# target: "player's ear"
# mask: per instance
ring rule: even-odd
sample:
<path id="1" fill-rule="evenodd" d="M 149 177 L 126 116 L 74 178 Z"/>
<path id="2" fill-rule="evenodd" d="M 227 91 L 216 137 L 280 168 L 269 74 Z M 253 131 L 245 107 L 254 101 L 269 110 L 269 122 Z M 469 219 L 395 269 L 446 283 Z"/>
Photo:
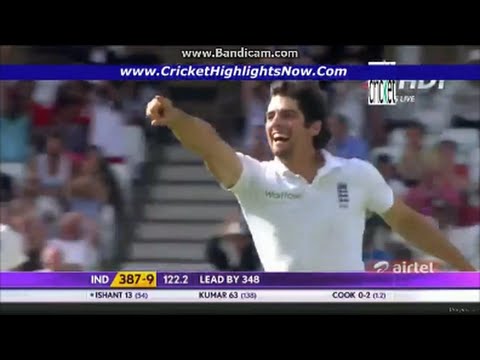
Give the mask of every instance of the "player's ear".
<path id="1" fill-rule="evenodd" d="M 309 130 L 312 136 L 315 136 L 319 134 L 322 128 L 322 122 L 320 121 L 313 121 L 309 127 Z"/>

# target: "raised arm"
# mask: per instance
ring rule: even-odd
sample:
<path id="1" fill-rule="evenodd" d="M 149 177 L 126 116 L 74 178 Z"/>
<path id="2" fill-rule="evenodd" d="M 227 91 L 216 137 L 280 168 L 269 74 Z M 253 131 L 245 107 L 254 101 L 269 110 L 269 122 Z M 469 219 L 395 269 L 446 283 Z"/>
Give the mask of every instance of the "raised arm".
<path id="1" fill-rule="evenodd" d="M 477 269 L 470 264 L 453 244 L 449 242 L 446 236 L 437 228 L 424 216 L 418 213 L 403 203 L 401 200 L 397 199 L 392 207 L 382 215 L 384 219 L 390 226 L 393 230 L 420 249 L 446 262 L 458 270 L 463 271 L 477 271 Z"/>
<path id="2" fill-rule="evenodd" d="M 157 96 L 149 102 L 146 109 L 146 114 L 151 120 L 152 126 L 166 126 L 170 128 L 183 147 L 195 153 L 203 159 L 207 167 L 214 176 L 224 187 L 229 188 L 236 184 L 242 173 L 242 164 L 236 154 L 234 149 L 221 139 L 213 127 L 207 122 L 201 119 L 194 117 L 175 107 L 169 99 L 159 96 Z"/>

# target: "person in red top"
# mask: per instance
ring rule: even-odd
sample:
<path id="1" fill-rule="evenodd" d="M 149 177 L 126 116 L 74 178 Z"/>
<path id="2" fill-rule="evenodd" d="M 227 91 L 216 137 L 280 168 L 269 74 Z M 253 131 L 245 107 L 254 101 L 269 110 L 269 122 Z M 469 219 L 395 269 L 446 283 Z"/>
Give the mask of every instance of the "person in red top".
<path id="1" fill-rule="evenodd" d="M 52 119 L 52 108 L 39 104 L 32 100 L 31 107 L 32 119 L 32 123 L 33 127 L 38 129 L 41 128 L 51 125 Z"/>
<path id="2" fill-rule="evenodd" d="M 31 100 L 30 109 L 32 117 L 32 125 L 35 142 L 38 151 L 42 151 L 45 146 L 45 140 L 48 134 L 53 131 L 60 132 L 64 141 L 67 146 L 67 150 L 73 159 L 81 158 L 86 149 L 90 122 L 90 118 L 87 113 L 89 84 L 81 81 L 65 81 L 58 89 L 55 103 L 50 106 L 46 106 L 35 102 L 30 95 Z M 32 93 L 35 85 L 33 81 L 28 84 L 30 88 L 30 93 Z"/>
<path id="3" fill-rule="evenodd" d="M 451 140 L 444 140 L 439 143 L 438 150 L 438 159 L 437 168 L 438 172 L 436 179 L 439 185 L 443 187 L 449 187 L 459 192 L 460 202 L 458 210 L 458 221 L 456 225 L 461 226 L 470 226 L 477 223 L 480 223 L 480 209 L 476 206 L 471 206 L 469 199 L 472 188 L 468 166 L 464 164 L 460 164 L 456 161 L 457 149 L 457 143 Z"/>
<path id="4" fill-rule="evenodd" d="M 436 179 L 440 184 L 453 186 L 457 191 L 466 191 L 469 186 L 469 178 L 468 167 L 462 164 L 457 164 L 457 143 L 451 140 L 442 140 L 438 145 L 437 152 Z"/>
<path id="5" fill-rule="evenodd" d="M 433 202 L 440 199 L 456 209 L 457 215 L 455 225 L 460 226 L 468 226 L 480 222 L 480 212 L 478 208 L 473 206 L 469 203 L 469 196 L 471 185 L 469 179 L 469 169 L 466 165 L 457 163 L 457 144 L 451 140 L 441 140 L 437 147 L 436 161 L 430 171 L 426 173 L 419 186 L 410 189 L 406 197 L 406 202 L 419 211 L 429 215 L 431 214 L 433 207 Z"/>

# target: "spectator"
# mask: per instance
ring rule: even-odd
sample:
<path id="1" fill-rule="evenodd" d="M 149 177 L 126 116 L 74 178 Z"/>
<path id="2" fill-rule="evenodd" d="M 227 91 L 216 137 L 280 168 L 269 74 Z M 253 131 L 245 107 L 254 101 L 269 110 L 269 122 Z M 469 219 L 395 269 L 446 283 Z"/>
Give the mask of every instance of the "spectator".
<path id="1" fill-rule="evenodd" d="M 470 204 L 471 194 L 475 192 L 474 184 L 470 184 L 470 169 L 465 165 L 457 162 L 457 152 L 458 144 L 450 140 L 441 140 L 437 147 L 436 158 L 434 164 L 436 170 L 435 179 L 438 188 L 446 192 L 457 192 L 460 199 L 460 206 L 457 225 L 462 226 L 469 226 L 479 222 L 479 208 Z"/>
<path id="2" fill-rule="evenodd" d="M 3 101 L 4 103 L 0 105 L 0 162 L 16 162 L 21 163 L 25 162 L 29 155 L 30 151 L 30 135 L 31 119 L 29 113 L 29 93 L 22 87 L 20 81 L 8 88 L 5 89 L 5 93 Z"/>
<path id="3" fill-rule="evenodd" d="M 461 206 L 462 197 L 458 190 L 451 186 L 443 184 L 436 179 L 436 174 L 434 171 L 424 172 L 424 176 L 418 185 L 409 189 L 405 197 L 405 202 L 416 210 L 426 215 L 431 216 L 433 211 L 433 205 L 435 201 L 442 201 L 447 203 L 451 206 L 457 208 Z"/>
<path id="4" fill-rule="evenodd" d="M 124 206 L 123 195 L 117 180 L 109 164 L 98 147 L 94 146 L 90 146 L 87 152 L 79 174 L 83 176 L 91 178 L 95 185 L 95 193 L 94 197 L 99 203 L 111 205 L 114 209 L 118 217 L 124 212 Z"/>
<path id="5" fill-rule="evenodd" d="M 390 156 L 385 154 L 378 155 L 376 167 L 382 175 L 386 181 L 391 187 L 393 191 L 395 196 L 402 198 L 406 193 L 408 189 L 403 183 L 403 182 L 398 179 L 396 175 L 396 170 L 394 165 Z"/>
<path id="6" fill-rule="evenodd" d="M 69 200 L 68 198 L 70 212 L 71 211 L 77 212 L 85 216 L 94 221 L 99 219 L 102 207 L 105 203 L 107 194 L 105 189 L 95 178 L 85 175 L 81 176 L 77 177 L 71 182 L 69 190 Z"/>
<path id="7" fill-rule="evenodd" d="M 26 179 L 21 198 L 30 211 L 32 211 L 40 220 L 45 225 L 47 234 L 52 235 L 56 232 L 56 222 L 63 210 L 58 200 L 53 197 L 41 195 L 37 177 L 36 178 L 31 177 Z"/>
<path id="8" fill-rule="evenodd" d="M 54 271 L 62 271 L 66 269 L 63 259 L 63 255 L 61 251 L 58 247 L 51 246 L 47 246 L 42 252 L 41 259 L 42 269 L 38 270 L 43 272 Z"/>
<path id="9" fill-rule="evenodd" d="M 128 227 L 128 220 L 126 216 L 125 196 L 110 165 L 104 157 L 100 149 L 95 146 L 90 146 L 85 156 L 85 160 L 82 164 L 79 177 L 72 182 L 72 187 L 71 210 L 80 212 L 96 222 L 99 227 L 100 239 L 100 255 L 103 263 L 114 261 L 120 257 L 122 251 L 119 247 L 121 240 L 125 240 Z"/>
<path id="10" fill-rule="evenodd" d="M 55 106 L 52 125 L 62 135 L 67 152 L 76 160 L 82 157 L 88 144 L 88 134 L 91 129 L 91 118 L 88 112 L 90 84 L 83 82 L 68 82 L 63 84 L 59 89 Z"/>
<path id="11" fill-rule="evenodd" d="M 54 105 L 57 94 L 59 87 L 66 81 L 62 80 L 41 80 L 43 81 L 38 81 L 34 89 L 32 96 L 33 100 L 35 104 L 44 108 L 50 108 Z M 41 119 L 40 124 L 46 124 L 46 119 Z"/>
<path id="12" fill-rule="evenodd" d="M 369 109 L 367 107 L 367 91 L 361 86 L 365 83 L 361 81 L 338 81 L 331 84 L 334 92 L 332 108 L 332 113 L 344 115 L 350 122 L 349 126 L 352 135 L 362 137 L 365 135 L 364 130 L 367 125 L 367 113 Z M 340 62 L 340 65 L 363 65 L 360 61 L 355 58 L 346 58 Z"/>
<path id="13" fill-rule="evenodd" d="M 428 151 L 426 151 L 424 143 L 424 128 L 419 122 L 411 122 L 408 126 L 405 133 L 406 139 L 406 143 L 398 167 L 398 171 L 404 182 L 408 186 L 414 186 L 419 183 L 424 176 L 425 171 L 427 171 L 429 162 Z"/>
<path id="14" fill-rule="evenodd" d="M 260 269 L 261 265 L 249 232 L 245 223 L 243 222 L 232 222 L 228 224 L 224 232 L 221 236 L 214 237 L 210 239 L 207 248 L 207 260 L 211 263 L 219 270 L 228 271 L 255 271 Z"/>
<path id="15" fill-rule="evenodd" d="M 269 86 L 267 82 L 261 81 L 244 81 L 242 84 L 242 100 L 245 118 L 244 137 L 243 146 L 248 153 L 260 160 L 267 160 L 269 155 L 265 133 L 265 119 L 269 95 Z"/>
<path id="16" fill-rule="evenodd" d="M 457 143 L 451 140 L 441 140 L 437 146 L 436 151 L 436 158 L 433 166 L 436 171 L 435 181 L 442 187 L 451 187 L 460 192 L 466 192 L 469 187 L 469 176 L 468 167 L 462 164 L 457 163 L 457 150 L 458 146 Z"/>
<path id="17" fill-rule="evenodd" d="M 103 83 L 97 84 L 92 111 L 92 125 L 90 131 L 90 144 L 100 147 L 109 162 L 122 163 L 126 155 L 125 138 L 125 130 L 126 120 L 124 114 L 118 110 L 120 102 L 119 95 L 115 87 L 109 82 L 101 82 Z"/>
<path id="18" fill-rule="evenodd" d="M 10 203 L 8 211 L 8 225 L 18 234 L 22 237 L 22 247 L 26 259 L 13 270 L 20 271 L 34 271 L 41 268 L 40 261 L 40 254 L 45 244 L 46 234 L 45 228 L 43 223 L 23 200 L 16 199 Z"/>
<path id="19" fill-rule="evenodd" d="M 330 142 L 329 148 L 333 155 L 345 158 L 358 158 L 364 160 L 368 160 L 368 146 L 361 138 L 351 134 L 349 121 L 346 117 L 340 114 L 337 114 L 329 118 L 329 127 L 332 134 L 332 138 Z"/>
<path id="20" fill-rule="evenodd" d="M 39 189 L 41 195 L 47 196 L 60 199 L 64 199 L 66 187 L 72 176 L 72 161 L 67 155 L 64 150 L 63 141 L 59 132 L 54 132 L 47 137 L 46 152 L 35 156 L 31 162 L 29 168 L 29 176 L 38 179 Z"/>
<path id="21" fill-rule="evenodd" d="M 143 128 L 144 125 L 147 124 L 143 115 L 144 111 L 144 104 L 148 102 L 151 98 L 157 94 L 157 91 L 147 91 L 150 89 L 147 84 L 140 82 L 134 82 L 126 81 L 122 83 L 119 91 L 122 98 L 122 109 L 127 119 L 127 123 L 139 125 Z M 147 97 L 144 96 L 146 92 Z"/>
<path id="22" fill-rule="evenodd" d="M 96 227 L 94 223 L 90 221 L 79 213 L 70 212 L 63 215 L 60 221 L 58 238 L 50 239 L 48 244 L 59 249 L 63 255 L 64 259 L 63 270 L 92 270 L 97 268 L 99 264 L 98 260 Z"/>
<path id="23" fill-rule="evenodd" d="M 32 133 L 31 134 L 35 145 L 41 145 L 42 141 L 41 137 L 45 135 L 42 130 L 51 125 L 52 117 L 52 107 L 54 102 L 44 103 L 42 99 L 39 100 L 36 96 L 40 94 L 48 96 L 49 91 L 45 89 L 44 85 L 50 81 L 23 81 L 19 83 L 22 90 L 21 91 L 25 96 L 27 104 L 27 108 L 30 116 L 32 124 L 31 129 Z"/>
<path id="24" fill-rule="evenodd" d="M 10 225 L 8 210 L 6 206 L 1 206 L 0 211 L 0 271 L 6 271 L 13 270 L 28 259 L 24 252 L 24 241 L 22 233 L 23 229 L 23 224 L 17 221 L 14 226 L 15 228 Z"/>

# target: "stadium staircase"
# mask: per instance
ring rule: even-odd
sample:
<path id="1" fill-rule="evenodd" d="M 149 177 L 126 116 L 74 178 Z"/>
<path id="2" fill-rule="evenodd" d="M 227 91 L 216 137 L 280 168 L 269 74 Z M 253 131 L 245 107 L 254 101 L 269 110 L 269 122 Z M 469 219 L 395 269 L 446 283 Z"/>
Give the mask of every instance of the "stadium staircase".
<path id="1" fill-rule="evenodd" d="M 205 259 L 206 240 L 217 233 L 226 216 L 237 209 L 235 200 L 230 193 L 220 188 L 198 158 L 176 145 L 164 147 L 158 157 L 152 160 L 150 165 L 149 184 L 142 189 L 143 194 L 138 196 L 138 217 L 135 227 L 135 235 L 131 244 L 127 262 L 123 264 L 123 269 L 148 269 L 164 271 L 203 271 L 213 270 Z"/>

